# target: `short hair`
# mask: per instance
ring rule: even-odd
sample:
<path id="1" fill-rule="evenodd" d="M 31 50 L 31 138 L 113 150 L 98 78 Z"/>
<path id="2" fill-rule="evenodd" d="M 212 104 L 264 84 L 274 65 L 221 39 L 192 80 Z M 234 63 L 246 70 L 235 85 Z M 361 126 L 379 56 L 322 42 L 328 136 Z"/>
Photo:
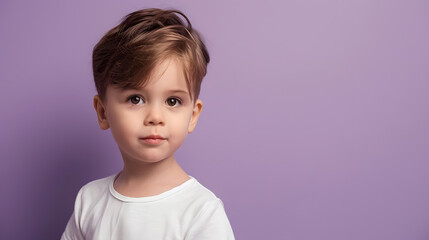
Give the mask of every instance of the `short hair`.
<path id="1" fill-rule="evenodd" d="M 192 26 L 188 18 L 181 12 L 177 10 L 165 10 L 153 8 L 136 11 L 125 16 L 121 23 L 106 33 L 96 45 L 93 51 L 93 71 L 96 88 L 101 100 L 105 102 L 106 89 L 110 84 L 122 89 L 136 89 L 145 85 L 154 69 L 159 64 L 170 57 L 176 57 L 182 62 L 184 74 L 190 96 L 194 101 L 198 98 L 202 81 L 207 72 L 207 65 L 210 59 L 207 49 L 199 34 Z M 182 20 L 181 16 L 186 20 L 186 26 Z"/>

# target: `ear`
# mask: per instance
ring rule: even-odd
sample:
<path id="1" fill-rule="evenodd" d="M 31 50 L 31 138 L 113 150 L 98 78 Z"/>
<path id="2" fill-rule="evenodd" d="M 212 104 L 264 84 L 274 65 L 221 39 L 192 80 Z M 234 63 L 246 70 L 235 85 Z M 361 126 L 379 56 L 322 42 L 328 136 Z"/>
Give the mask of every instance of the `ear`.
<path id="1" fill-rule="evenodd" d="M 203 103 L 200 99 L 196 99 L 198 100 L 195 102 L 191 118 L 188 128 L 188 133 L 192 133 L 195 128 L 196 125 L 201 112 L 202 111 Z"/>
<path id="2" fill-rule="evenodd" d="M 93 101 L 94 109 L 95 109 L 97 114 L 98 120 L 99 125 L 102 130 L 106 130 L 109 128 L 109 124 L 107 120 L 105 112 L 105 108 L 99 96 L 100 95 L 95 95 Z"/>

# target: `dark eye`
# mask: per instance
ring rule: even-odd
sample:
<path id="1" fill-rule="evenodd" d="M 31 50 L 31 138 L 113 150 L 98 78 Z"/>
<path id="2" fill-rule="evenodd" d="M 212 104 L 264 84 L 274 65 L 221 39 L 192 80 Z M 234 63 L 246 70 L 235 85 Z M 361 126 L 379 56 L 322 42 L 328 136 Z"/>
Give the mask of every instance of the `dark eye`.
<path id="1" fill-rule="evenodd" d="M 169 97 L 166 101 L 166 104 L 171 107 L 176 107 L 182 103 L 180 99 L 172 97 L 170 99 Z"/>
<path id="2" fill-rule="evenodd" d="M 143 99 L 139 96 L 135 95 L 134 95 L 130 97 L 129 96 L 128 101 L 129 101 L 133 104 L 139 104 L 140 102 L 144 103 Z"/>

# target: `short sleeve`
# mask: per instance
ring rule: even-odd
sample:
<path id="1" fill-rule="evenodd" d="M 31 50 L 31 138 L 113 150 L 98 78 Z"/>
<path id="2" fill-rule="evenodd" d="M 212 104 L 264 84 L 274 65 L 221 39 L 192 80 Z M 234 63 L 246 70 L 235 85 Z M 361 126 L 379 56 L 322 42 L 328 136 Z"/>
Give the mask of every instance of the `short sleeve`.
<path id="1" fill-rule="evenodd" d="M 218 197 L 217 199 L 206 203 L 200 213 L 195 219 L 188 232 L 184 240 L 235 240 L 234 235 L 229 221 L 225 212 L 223 202 Z"/>
<path id="2" fill-rule="evenodd" d="M 81 213 L 81 195 L 82 189 L 81 189 L 78 194 L 76 198 L 74 207 L 74 211 L 68 222 L 66 226 L 66 228 L 61 238 L 61 240 L 84 240 L 84 238 L 81 231 L 79 220 Z"/>

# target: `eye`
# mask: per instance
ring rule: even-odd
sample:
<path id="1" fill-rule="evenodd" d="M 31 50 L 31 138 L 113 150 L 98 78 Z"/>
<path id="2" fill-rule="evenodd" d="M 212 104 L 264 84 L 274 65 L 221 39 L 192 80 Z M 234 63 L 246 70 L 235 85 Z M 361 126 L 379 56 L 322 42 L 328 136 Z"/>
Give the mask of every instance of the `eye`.
<path id="1" fill-rule="evenodd" d="M 175 97 L 171 97 L 166 100 L 166 104 L 171 107 L 176 107 L 180 105 L 181 103 L 182 105 L 182 101 L 179 99 Z"/>
<path id="2" fill-rule="evenodd" d="M 130 96 L 127 100 L 129 102 L 131 102 L 131 104 L 136 105 L 140 103 L 140 102 L 144 103 L 144 101 L 140 96 L 136 95 L 134 95 Z"/>

